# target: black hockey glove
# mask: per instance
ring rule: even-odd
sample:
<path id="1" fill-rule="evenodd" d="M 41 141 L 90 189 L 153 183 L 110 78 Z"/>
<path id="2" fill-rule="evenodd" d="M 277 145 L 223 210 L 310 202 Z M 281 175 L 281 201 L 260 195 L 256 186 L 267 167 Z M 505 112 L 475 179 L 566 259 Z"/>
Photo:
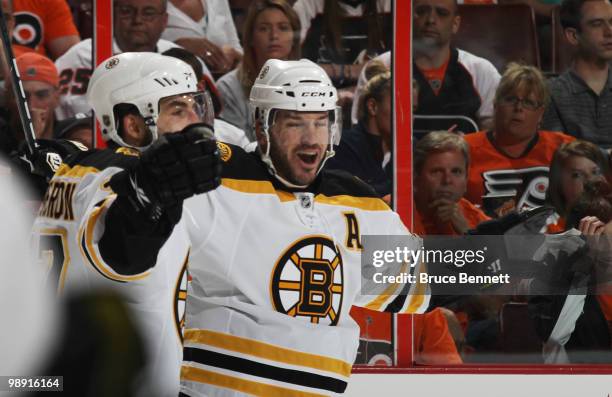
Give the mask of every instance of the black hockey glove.
<path id="1" fill-rule="evenodd" d="M 163 135 L 149 148 L 144 152 L 136 166 L 113 176 L 110 181 L 111 188 L 138 213 L 144 216 L 147 221 L 156 222 L 164 215 L 171 224 L 176 224 L 180 219 L 182 211 L 182 203 L 186 198 L 215 189 L 221 182 L 221 163 L 215 139 L 211 128 L 204 124 L 198 123 L 189 126 L 179 133 Z"/>
<path id="2" fill-rule="evenodd" d="M 48 181 L 66 158 L 71 155 L 88 149 L 80 143 L 62 139 L 53 140 L 41 139 L 36 140 L 37 146 L 34 153 L 30 154 L 24 143 L 21 145 L 17 154 L 17 159 L 25 171 L 37 176 L 44 177 Z"/>

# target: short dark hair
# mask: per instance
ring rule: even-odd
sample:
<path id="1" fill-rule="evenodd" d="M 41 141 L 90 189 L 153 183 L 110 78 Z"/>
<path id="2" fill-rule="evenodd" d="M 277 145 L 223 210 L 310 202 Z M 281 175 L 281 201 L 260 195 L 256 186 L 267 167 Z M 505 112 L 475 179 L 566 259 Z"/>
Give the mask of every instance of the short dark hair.
<path id="1" fill-rule="evenodd" d="M 560 6 L 560 21 L 563 29 L 573 28 L 580 32 L 580 21 L 582 17 L 582 6 L 588 1 L 594 1 L 592 0 L 563 0 Z"/>
<path id="2" fill-rule="evenodd" d="M 123 118 L 128 115 L 133 115 L 142 117 L 141 113 L 135 105 L 127 103 L 117 103 L 113 108 L 114 117 L 116 121 L 116 127 L 117 133 L 123 140 L 124 138 Z M 112 139 L 107 142 L 107 145 L 114 146 L 115 143 Z"/>

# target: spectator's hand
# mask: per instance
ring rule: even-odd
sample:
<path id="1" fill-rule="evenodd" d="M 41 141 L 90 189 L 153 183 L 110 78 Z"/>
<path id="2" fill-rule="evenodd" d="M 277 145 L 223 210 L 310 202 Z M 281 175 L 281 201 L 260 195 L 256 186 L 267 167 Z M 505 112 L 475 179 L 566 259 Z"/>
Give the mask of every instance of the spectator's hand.
<path id="1" fill-rule="evenodd" d="M 183 38 L 176 40 L 176 43 L 182 46 L 191 52 L 203 59 L 206 64 L 212 73 L 217 74 L 223 74 L 229 72 L 231 69 L 233 60 L 227 58 L 225 54 L 221 48 L 205 38 Z"/>
<path id="2" fill-rule="evenodd" d="M 457 233 L 464 234 L 469 230 L 469 225 L 462 212 L 457 202 L 451 200 L 446 198 L 435 199 L 430 205 L 430 208 L 434 209 L 436 218 L 442 222 L 450 222 Z"/>
<path id="3" fill-rule="evenodd" d="M 31 116 L 32 120 L 32 124 L 34 128 L 34 132 L 36 137 L 41 139 L 48 121 L 47 118 L 47 114 L 46 110 L 37 108 L 30 108 Z"/>
<path id="4" fill-rule="evenodd" d="M 241 60 L 242 58 L 242 54 L 234 48 L 230 46 L 226 45 L 222 47 L 222 51 L 224 54 L 226 59 L 229 63 L 229 70 L 233 70 L 238 64 Z"/>
<path id="5" fill-rule="evenodd" d="M 581 219 L 579 223 L 578 230 L 584 235 L 601 235 L 604 230 L 605 224 L 596 217 L 592 216 L 588 216 Z"/>

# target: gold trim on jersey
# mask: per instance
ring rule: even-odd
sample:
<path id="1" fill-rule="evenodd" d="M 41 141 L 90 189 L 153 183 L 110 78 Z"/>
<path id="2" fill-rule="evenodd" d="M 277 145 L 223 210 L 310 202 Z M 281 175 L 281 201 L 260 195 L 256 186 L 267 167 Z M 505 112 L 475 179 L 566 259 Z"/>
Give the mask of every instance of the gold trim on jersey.
<path id="1" fill-rule="evenodd" d="M 349 377 L 351 373 L 352 364 L 342 360 L 309 353 L 302 352 L 277 346 L 263 342 L 209 330 L 184 329 L 184 338 L 185 342 L 193 342 L 253 356 L 286 364 L 312 368 L 318 370 L 330 372 Z"/>
<path id="2" fill-rule="evenodd" d="M 121 154 L 129 156 L 139 157 L 141 152 L 136 149 L 128 147 L 120 147 L 116 149 L 115 153 Z"/>
<path id="3" fill-rule="evenodd" d="M 373 211 L 390 211 L 390 207 L 385 202 L 379 198 L 371 197 L 358 197 L 347 195 L 328 196 L 321 194 L 317 194 L 315 197 L 315 202 L 331 205 L 359 208 L 359 209 Z"/>
<path id="4" fill-rule="evenodd" d="M 281 202 L 284 202 L 296 200 L 296 197 L 291 193 L 280 190 L 276 190 L 270 181 L 248 180 L 226 178 L 222 178 L 222 185 L 230 189 L 245 193 L 264 194 L 276 194 L 279 198 Z M 390 207 L 383 201 L 379 198 L 371 197 L 356 197 L 348 195 L 327 196 L 322 194 L 317 194 L 314 200 L 319 203 L 357 208 L 372 211 L 390 211 Z"/>
<path id="5" fill-rule="evenodd" d="M 64 163 L 60 167 L 55 174 L 54 177 L 60 177 L 58 176 L 68 177 L 81 178 L 88 174 L 93 173 L 97 173 L 101 171 L 94 167 L 88 166 L 84 166 L 76 165 L 72 167 Z"/>
<path id="6" fill-rule="evenodd" d="M 271 182 L 267 181 L 247 180 L 224 178 L 222 180 L 222 185 L 230 189 L 245 193 L 264 194 L 276 194 L 279 198 L 281 202 L 291 201 L 296 200 L 295 196 L 289 192 L 279 191 L 275 189 Z"/>
<path id="7" fill-rule="evenodd" d="M 417 313 L 419 309 L 423 306 L 427 290 L 428 284 L 417 281 L 416 287 L 411 297 L 410 302 L 406 310 L 402 311 L 402 313 Z M 425 267 L 424 263 L 421 262 L 420 266 Z M 423 272 L 424 268 L 419 271 Z"/>
<path id="8" fill-rule="evenodd" d="M 323 397 L 326 395 L 322 394 L 300 391 L 254 381 L 238 377 L 218 373 L 198 368 L 183 365 L 181 368 L 181 380 L 189 381 L 213 385 L 219 387 L 226 388 L 257 396 L 274 397 Z"/>
<path id="9" fill-rule="evenodd" d="M 381 311 L 384 304 L 391 298 L 395 298 L 397 295 L 398 289 L 401 289 L 404 284 L 398 283 L 390 283 L 390 285 L 378 296 L 372 301 L 364 306 L 364 308 L 377 311 Z M 404 262 L 398 274 L 402 274 L 406 272 L 408 265 Z"/>
<path id="10" fill-rule="evenodd" d="M 109 270 L 109 268 L 97 254 L 94 246 L 93 239 L 94 229 L 104 208 L 109 206 L 111 200 L 115 196 L 108 197 L 92 211 L 86 224 L 85 228 L 80 231 L 79 242 L 85 238 L 85 242 L 87 253 L 83 252 L 83 244 L 78 244 L 84 257 L 89 257 L 93 266 L 106 277 L 115 281 L 125 282 L 141 280 L 146 277 L 151 273 L 151 269 L 139 274 L 127 276 L 128 275 L 121 275 Z"/>
<path id="11" fill-rule="evenodd" d="M 60 236 L 62 243 L 62 250 L 64 255 L 64 259 L 62 265 L 60 273 L 59 282 L 57 288 L 57 293 L 60 294 L 63 290 L 65 284 L 65 280 L 67 276 L 69 264 L 70 264 L 71 260 L 70 254 L 68 248 L 67 233 L 66 229 L 62 228 L 45 228 L 37 232 L 41 235 L 52 236 Z"/>

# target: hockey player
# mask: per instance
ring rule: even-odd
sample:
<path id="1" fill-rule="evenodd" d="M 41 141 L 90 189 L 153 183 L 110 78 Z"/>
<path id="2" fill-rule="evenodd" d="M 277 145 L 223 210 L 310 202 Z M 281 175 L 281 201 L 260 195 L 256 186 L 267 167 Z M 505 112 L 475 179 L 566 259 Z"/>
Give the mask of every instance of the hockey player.
<path id="1" fill-rule="evenodd" d="M 218 143 L 223 168 L 221 186 L 207 194 L 198 194 L 183 201 L 181 221 L 173 228 L 158 228 L 149 208 L 160 201 L 141 166 L 121 171 L 111 177 L 109 184 L 117 194 L 116 199 L 100 205 L 100 213 L 89 218 L 91 228 L 100 232 L 91 239 L 91 248 L 117 273 L 129 277 L 137 277 L 155 264 L 155 255 L 143 255 L 144 248 L 162 254 L 177 236 L 187 239 L 190 245 L 188 298 L 184 336 L 184 362 L 181 371 L 181 393 L 192 396 L 317 396 L 341 393 L 345 390 L 357 349 L 359 328 L 349 315 L 349 309 L 354 304 L 378 310 L 413 312 L 425 310 L 429 301 L 427 285 L 411 284 L 407 295 L 394 296 L 396 284 L 382 294 L 361 295 L 361 270 L 362 234 L 395 235 L 407 236 L 417 249 L 421 240 L 411 236 L 398 217 L 365 183 L 344 173 L 323 170 L 324 162 L 333 155 L 332 143 L 337 129 L 336 90 L 323 70 L 309 60 L 283 61 L 273 59 L 266 62 L 256 80 L 250 98 L 254 111 L 259 148 L 257 153 L 247 153 L 235 146 Z M 171 169 L 174 165 L 158 163 L 157 167 Z M 420 264 L 412 270 L 413 275 L 421 269 Z M 211 178 L 207 187 L 216 185 Z M 165 212 L 167 207 L 158 205 Z"/>
<path id="2" fill-rule="evenodd" d="M 153 145 L 147 154 L 162 162 L 171 162 L 174 168 L 167 174 L 151 177 L 156 183 L 153 189 L 161 195 L 169 195 L 199 192 L 190 190 L 202 178 L 209 177 L 203 168 L 194 173 L 173 158 L 189 151 L 190 166 L 197 167 L 204 161 L 215 163 L 217 158 L 215 141 L 202 140 L 202 131 L 210 132 L 209 127 L 197 122 L 213 122 L 213 111 L 206 95 L 197 92 L 197 81 L 191 67 L 180 60 L 154 53 L 123 53 L 109 59 L 98 67 L 93 74 L 87 95 L 102 128 L 102 136 L 108 143 L 108 149 L 85 152 L 71 158 L 61 167 L 52 179 L 34 226 L 34 241 L 49 268 L 48 282 L 63 295 L 79 289 L 98 288 L 113 288 L 124 294 L 128 304 L 139 321 L 150 352 L 151 379 L 144 383 L 152 388 L 144 394 L 155 396 L 176 396 L 179 388 L 179 370 L 182 357 L 181 326 L 186 280 L 187 239 L 177 234 L 164 249 L 149 258 L 158 264 L 150 271 L 138 275 L 126 276 L 118 274 L 99 260 L 99 253 L 88 241 L 100 232 L 94 221 L 103 215 L 103 208 L 114 200 L 115 196 L 107 183 L 111 175 L 138 162 L 142 150 Z M 159 227 L 178 221 L 180 211 L 169 211 L 167 206 L 164 219 L 156 223 Z M 166 143 L 160 152 L 155 145 L 157 136 Z M 155 174 L 158 168 L 149 167 L 146 171 Z M 176 194 L 163 187 L 175 189 Z M 150 251 L 139 247 L 145 254 Z"/>

